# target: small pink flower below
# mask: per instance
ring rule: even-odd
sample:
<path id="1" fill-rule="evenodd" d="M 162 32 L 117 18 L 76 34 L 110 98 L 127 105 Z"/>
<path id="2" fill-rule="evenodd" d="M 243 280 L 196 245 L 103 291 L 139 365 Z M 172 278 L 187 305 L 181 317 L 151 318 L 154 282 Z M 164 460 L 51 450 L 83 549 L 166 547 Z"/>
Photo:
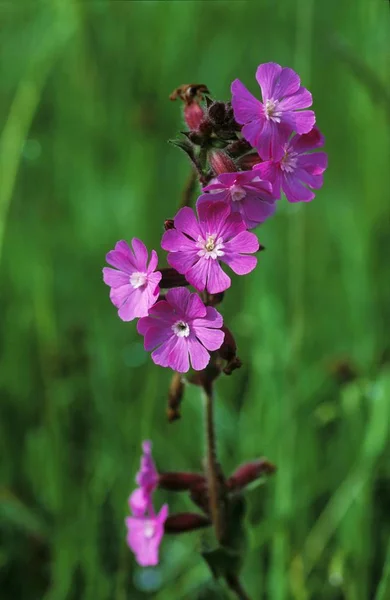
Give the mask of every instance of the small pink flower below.
<path id="1" fill-rule="evenodd" d="M 124 321 L 129 321 L 147 315 L 150 307 L 156 302 L 159 294 L 159 289 L 158 285 L 162 276 L 160 272 L 155 271 L 158 261 L 156 252 L 152 249 L 150 261 L 148 266 L 148 251 L 140 239 L 132 238 L 132 250 L 124 240 L 117 242 L 114 250 L 110 251 L 106 257 L 107 262 L 114 268 L 104 267 L 103 272 L 103 281 L 111 287 L 110 294 L 111 301 L 118 309 L 118 315 Z"/>
<path id="2" fill-rule="evenodd" d="M 142 566 L 153 566 L 158 564 L 158 556 L 159 548 L 164 532 L 164 524 L 168 515 L 168 506 L 164 505 L 156 516 L 153 506 L 152 496 L 158 484 L 159 476 L 151 454 L 152 443 L 147 440 L 142 443 L 143 453 L 141 457 L 141 462 L 140 469 L 136 476 L 136 481 L 139 486 L 131 495 L 129 499 L 129 505 L 132 513 L 132 517 L 126 517 L 125 522 L 128 530 L 127 535 L 127 543 L 130 549 L 134 552 L 137 562 Z"/>
<path id="3" fill-rule="evenodd" d="M 134 553 L 137 561 L 139 565 L 144 567 L 157 565 L 159 561 L 159 549 L 164 533 L 164 524 L 168 516 L 168 505 L 164 504 L 157 515 L 141 517 L 127 517 L 125 522 L 128 530 L 127 537 L 127 543 L 129 547 Z"/>

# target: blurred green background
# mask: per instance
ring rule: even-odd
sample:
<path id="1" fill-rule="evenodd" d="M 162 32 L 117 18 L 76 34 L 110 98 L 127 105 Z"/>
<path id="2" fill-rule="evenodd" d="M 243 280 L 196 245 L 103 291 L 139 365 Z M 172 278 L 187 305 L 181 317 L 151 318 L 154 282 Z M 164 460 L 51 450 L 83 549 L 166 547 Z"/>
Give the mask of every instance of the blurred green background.
<path id="1" fill-rule="evenodd" d="M 222 307 L 225 319 L 236 335 L 244 368 L 218 383 L 217 416 L 220 455 L 227 472 L 240 462 L 263 454 L 278 465 L 278 474 L 248 496 L 248 550 L 242 577 L 252 599 L 388 600 L 390 596 L 390 446 L 389 442 L 390 216 L 390 10 L 386 0 L 282 0 L 253 2 L 3 2 L 0 6 L 0 312 L 0 456 L 0 598 L 6 600 L 92 600 L 226 598 L 222 585 L 209 586 L 210 574 L 197 552 L 200 546 L 198 533 L 164 540 L 158 569 L 140 570 L 125 543 L 124 517 L 138 464 L 141 439 L 151 437 L 159 469 L 201 469 L 203 452 L 202 407 L 198 389 L 187 389 L 181 421 L 169 425 L 164 414 L 170 372 L 153 365 L 134 326 L 120 322 L 101 277 L 105 254 L 120 239 L 142 238 L 151 247 L 158 248 L 164 219 L 173 216 L 189 169 L 188 159 L 166 141 L 183 127 L 178 103 L 169 103 L 168 94 L 180 83 L 206 82 L 215 98 L 229 100 L 231 81 L 238 77 L 256 94 L 255 70 L 259 63 L 272 60 L 296 69 L 313 95 L 318 124 L 326 136 L 329 165 L 324 186 L 311 204 L 295 206 L 281 200 L 277 215 L 257 231 L 266 249 L 254 274 L 235 279 Z M 187 498 L 157 492 L 158 503 L 168 501 L 172 511 L 191 509 Z"/>

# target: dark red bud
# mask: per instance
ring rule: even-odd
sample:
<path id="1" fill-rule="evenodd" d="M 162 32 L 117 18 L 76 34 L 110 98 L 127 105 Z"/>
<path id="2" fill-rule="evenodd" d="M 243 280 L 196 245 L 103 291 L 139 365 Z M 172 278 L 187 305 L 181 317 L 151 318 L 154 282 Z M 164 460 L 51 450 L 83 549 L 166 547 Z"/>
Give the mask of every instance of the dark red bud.
<path id="1" fill-rule="evenodd" d="M 174 229 L 174 220 L 172 219 L 168 219 L 164 221 L 164 227 L 165 231 L 169 230 L 170 229 Z"/>
<path id="2" fill-rule="evenodd" d="M 209 161 L 211 166 L 213 170 L 216 175 L 229 172 L 236 172 L 237 168 L 235 164 L 231 158 L 224 152 L 219 150 L 213 150 L 209 156 Z"/>
<path id="3" fill-rule="evenodd" d="M 180 418 L 181 417 L 180 406 L 183 398 L 185 385 L 181 374 L 176 372 L 172 375 L 171 383 L 169 389 L 168 395 L 168 399 L 167 416 L 170 423 Z"/>
<path id="4" fill-rule="evenodd" d="M 246 463 L 238 467 L 234 473 L 228 478 L 226 483 L 229 491 L 237 491 L 242 489 L 249 484 L 265 475 L 269 475 L 274 473 L 276 469 L 275 465 L 274 465 L 266 459 L 262 458 L 251 462 Z"/>
<path id="5" fill-rule="evenodd" d="M 206 516 L 195 513 L 179 513 L 168 517 L 165 523 L 164 527 L 165 533 L 170 534 L 178 534 L 196 530 L 206 527 L 211 526 L 211 520 Z"/>
<path id="6" fill-rule="evenodd" d="M 229 362 L 236 356 L 236 352 L 237 348 L 235 340 L 232 333 L 229 328 L 224 325 L 223 324 L 222 329 L 225 335 L 223 343 L 218 352 L 221 357 Z"/>
<path id="7" fill-rule="evenodd" d="M 167 267 L 169 268 L 161 268 L 160 271 L 162 274 L 162 278 L 160 282 L 160 287 L 164 289 L 168 289 L 176 287 L 187 286 L 189 284 L 183 275 L 179 274 L 175 269 Z"/>
<path id="8" fill-rule="evenodd" d="M 240 157 L 245 154 L 252 150 L 252 149 L 251 145 L 245 140 L 243 139 L 232 142 L 225 148 L 228 152 L 233 158 Z"/>
<path id="9" fill-rule="evenodd" d="M 167 490 L 174 491 L 184 491 L 201 486 L 205 485 L 206 480 L 204 476 L 200 474 L 187 472 L 167 472 L 159 474 L 159 487 Z"/>
<path id="10" fill-rule="evenodd" d="M 207 303 L 207 305 L 212 306 L 214 307 L 222 302 L 224 297 L 225 292 L 218 292 L 220 293 L 212 294 L 208 294 Z"/>
<path id="11" fill-rule="evenodd" d="M 239 166 L 242 170 L 250 170 L 256 165 L 262 162 L 262 160 L 258 154 L 256 153 L 251 153 L 243 156 L 237 160 L 237 162 Z"/>

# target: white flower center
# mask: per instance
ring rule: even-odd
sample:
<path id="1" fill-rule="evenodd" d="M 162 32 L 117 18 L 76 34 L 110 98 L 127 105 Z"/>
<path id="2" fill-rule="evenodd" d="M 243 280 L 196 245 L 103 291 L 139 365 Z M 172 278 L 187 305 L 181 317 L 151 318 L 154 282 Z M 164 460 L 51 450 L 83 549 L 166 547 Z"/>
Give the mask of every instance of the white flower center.
<path id="1" fill-rule="evenodd" d="M 147 274 L 143 272 L 135 272 L 133 273 L 132 273 L 129 279 L 131 285 L 136 289 L 143 286 L 147 283 Z"/>
<path id="2" fill-rule="evenodd" d="M 144 528 L 144 537 L 148 539 L 150 539 L 154 536 L 155 532 L 155 528 L 154 524 L 150 522 L 146 522 Z"/>
<path id="3" fill-rule="evenodd" d="M 237 202 L 243 200 L 246 196 L 246 191 L 240 186 L 236 184 L 233 184 L 230 188 L 230 192 L 231 198 L 233 202 Z"/>
<path id="4" fill-rule="evenodd" d="M 188 337 L 190 333 L 190 329 L 188 323 L 180 320 L 173 324 L 171 329 L 175 334 L 176 336 L 181 337 Z"/>
<path id="5" fill-rule="evenodd" d="M 281 161 L 280 166 L 281 170 L 288 173 L 291 173 L 296 169 L 298 160 L 298 153 L 296 152 L 289 152 L 287 148 L 283 157 Z"/>
<path id="6" fill-rule="evenodd" d="M 196 247 L 200 249 L 197 254 L 200 257 L 216 259 L 220 256 L 224 255 L 223 247 L 224 248 L 223 240 L 221 237 L 217 239 L 217 233 L 211 234 L 207 233 L 205 240 L 200 236 L 198 236 L 198 241 Z"/>
<path id="7" fill-rule="evenodd" d="M 282 113 L 281 111 L 277 109 L 279 102 L 278 100 L 274 100 L 272 97 L 271 99 L 267 99 L 264 106 L 264 114 L 267 120 L 270 120 L 277 123 L 280 123 L 280 118 Z"/>

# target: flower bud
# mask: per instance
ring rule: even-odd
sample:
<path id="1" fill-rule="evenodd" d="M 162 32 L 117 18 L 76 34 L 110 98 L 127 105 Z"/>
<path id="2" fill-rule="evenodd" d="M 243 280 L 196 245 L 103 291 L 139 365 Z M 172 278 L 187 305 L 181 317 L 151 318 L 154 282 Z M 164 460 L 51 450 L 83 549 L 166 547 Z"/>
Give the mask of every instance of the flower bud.
<path id="1" fill-rule="evenodd" d="M 237 491 L 242 489 L 249 484 L 265 475 L 269 475 L 274 473 L 276 469 L 275 465 L 274 465 L 266 459 L 262 458 L 239 466 L 233 474 L 228 478 L 226 483 L 229 491 Z"/>
<path id="2" fill-rule="evenodd" d="M 242 170 L 250 170 L 256 165 L 262 162 L 262 160 L 258 154 L 256 153 L 250 153 L 240 157 L 237 161 L 237 163 Z"/>
<path id="3" fill-rule="evenodd" d="M 224 152 L 220 150 L 212 150 L 209 155 L 209 161 L 212 168 L 215 174 L 219 175 L 223 173 L 236 172 L 237 168 L 235 164 L 231 158 Z"/>
<path id="4" fill-rule="evenodd" d="M 221 327 L 225 334 L 224 341 L 222 345 L 218 351 L 220 357 L 228 362 L 223 370 L 226 375 L 231 375 L 232 372 L 242 366 L 242 362 L 236 354 L 237 348 L 235 340 L 230 330 L 229 330 L 225 325 Z"/>
<path id="5" fill-rule="evenodd" d="M 167 472 L 159 474 L 159 487 L 171 491 L 184 491 L 204 485 L 206 481 L 204 475 L 196 473 L 186 472 Z"/>
<path id="6" fill-rule="evenodd" d="M 168 219 L 164 221 L 164 230 L 166 231 L 170 229 L 174 229 L 174 220 L 172 219 Z"/>
<path id="7" fill-rule="evenodd" d="M 202 528 L 207 527 L 211 525 L 211 521 L 208 517 L 195 513 L 179 513 L 168 517 L 165 523 L 164 529 L 165 533 L 170 534 L 178 534 L 196 530 Z"/>
<path id="8" fill-rule="evenodd" d="M 190 130 L 197 130 L 204 116 L 203 108 L 196 102 L 192 102 L 184 107 L 184 118 L 187 125 Z"/>
<path id="9" fill-rule="evenodd" d="M 160 282 L 160 288 L 164 289 L 168 289 L 176 287 L 180 287 L 189 285 L 187 281 L 184 276 L 180 274 L 173 268 L 161 268 L 160 271 L 162 275 L 162 278 Z"/>

